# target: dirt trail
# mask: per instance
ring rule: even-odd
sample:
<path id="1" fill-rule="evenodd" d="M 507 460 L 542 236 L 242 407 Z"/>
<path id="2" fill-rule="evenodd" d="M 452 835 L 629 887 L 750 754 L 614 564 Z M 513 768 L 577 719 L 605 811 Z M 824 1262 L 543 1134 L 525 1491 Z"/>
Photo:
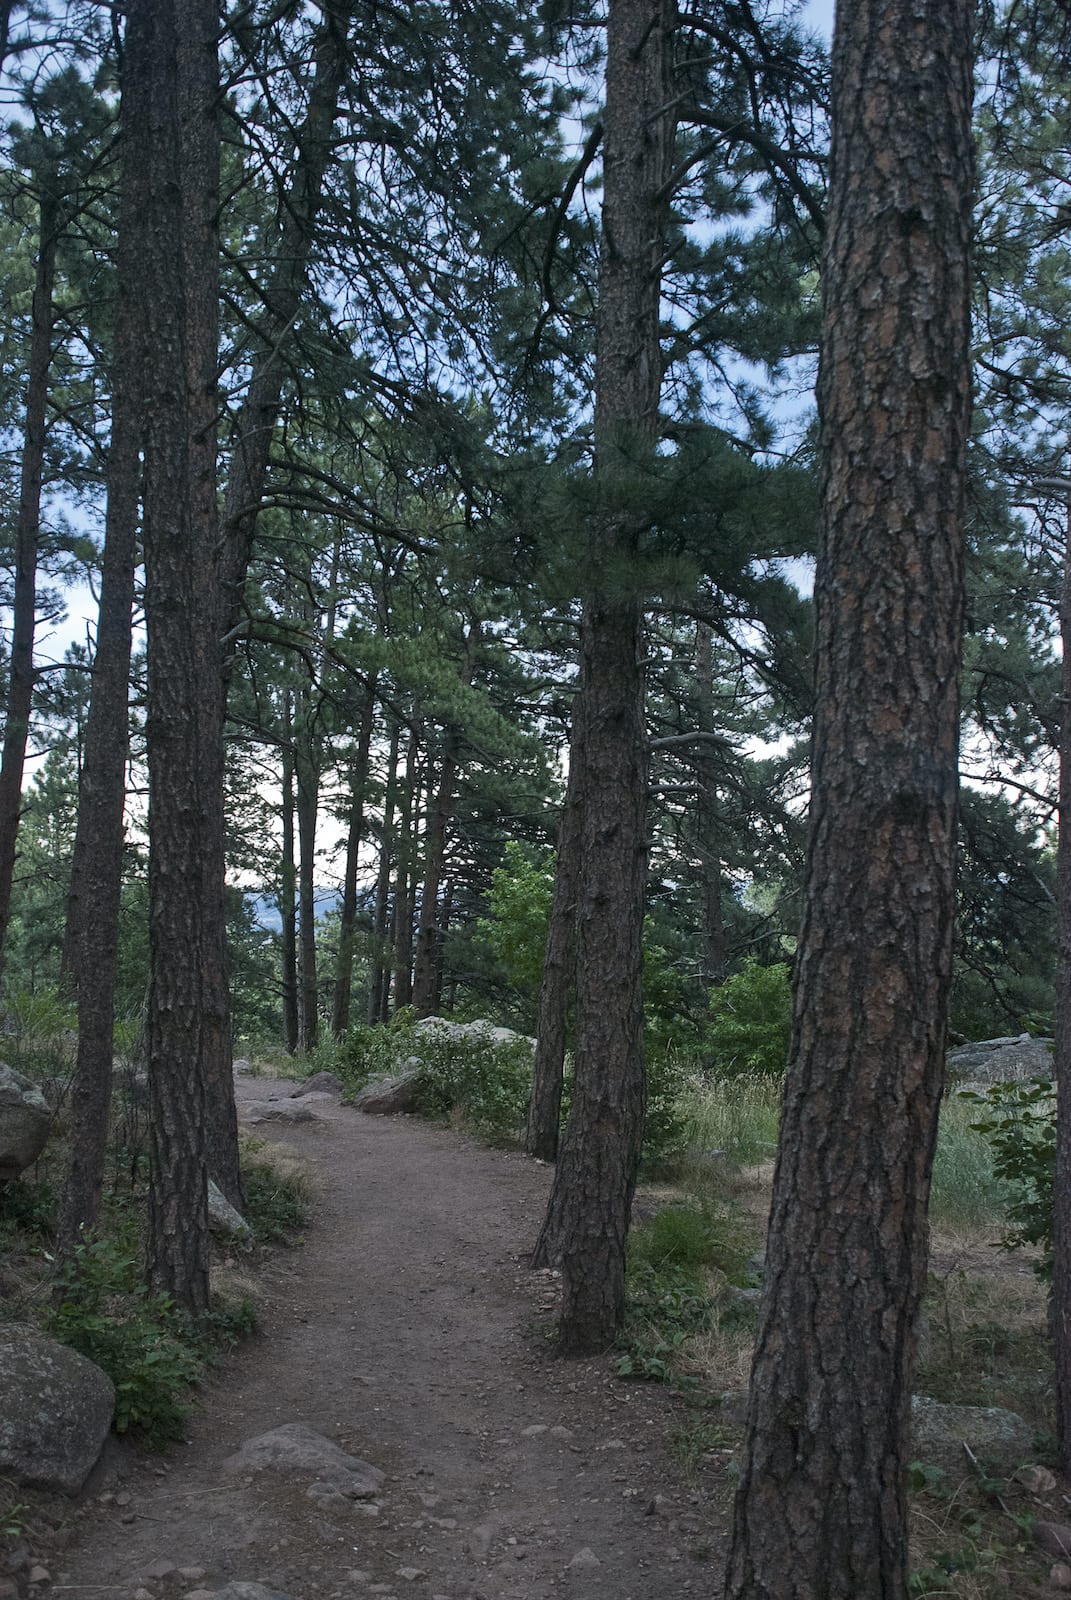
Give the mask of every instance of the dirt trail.
<path id="1" fill-rule="evenodd" d="M 368 1595 L 455 1600 L 546 1600 L 552 1596 L 647 1600 L 710 1590 L 722 1547 L 719 1519 L 679 1477 L 665 1453 L 665 1437 L 682 1405 L 664 1390 L 615 1381 L 610 1359 L 580 1363 L 556 1361 L 532 1330 L 554 1313 L 554 1286 L 523 1264 L 544 1206 L 549 1174 L 536 1164 L 409 1118 L 365 1117 L 346 1107 L 319 1102 L 320 1124 L 256 1130 L 297 1153 L 315 1175 L 314 1221 L 303 1249 L 280 1254 L 263 1284 L 262 1334 L 229 1362 L 203 1396 L 188 1437 L 164 1466 L 146 1457 L 127 1462 L 124 1481 L 106 1484 L 71 1545 L 52 1565 L 53 1592 L 77 1600 L 131 1600 L 217 1589 L 230 1581 L 259 1582 L 300 1600 Z M 307 1478 L 235 1477 L 222 1464 L 246 1439 L 286 1422 L 306 1422 L 387 1474 L 376 1516 L 356 1503 L 328 1513 L 306 1495 Z M 291 1085 L 240 1079 L 240 1100 L 285 1094 Z M 204 1576 L 150 1576 L 154 1562 L 204 1570 Z"/>

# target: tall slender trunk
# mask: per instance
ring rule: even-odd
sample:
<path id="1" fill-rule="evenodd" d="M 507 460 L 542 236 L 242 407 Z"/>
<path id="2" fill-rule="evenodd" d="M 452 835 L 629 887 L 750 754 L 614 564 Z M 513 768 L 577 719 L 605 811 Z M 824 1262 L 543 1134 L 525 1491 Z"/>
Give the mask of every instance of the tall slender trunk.
<path id="1" fill-rule="evenodd" d="M 300 1037 L 301 1047 L 307 1051 L 314 1049 L 318 1041 L 318 1008 L 315 889 L 316 836 L 319 794 L 319 765 L 309 726 L 310 718 L 309 693 L 306 688 L 303 692 L 305 714 L 299 719 L 295 765 L 296 779 L 296 806 L 298 841 L 298 956 Z"/>
<path id="2" fill-rule="evenodd" d="M 78 1052 L 71 1096 L 71 1120 L 66 1172 L 57 1221 L 58 1256 L 68 1258 L 81 1233 L 97 1221 L 103 1182 L 109 1120 L 122 880 L 126 767 L 129 745 L 129 677 L 143 431 L 142 366 L 149 322 L 139 283 L 139 264 L 133 247 L 138 217 L 146 203 L 143 168 L 131 146 L 135 128 L 144 123 L 147 108 L 134 109 L 135 99 L 146 91 L 144 81 L 132 83 L 123 75 L 120 137 L 122 165 L 112 386 L 112 412 L 106 483 L 107 499 L 105 538 L 91 696 L 80 775 L 78 811 L 64 941 L 64 967 L 78 1007 Z"/>
<path id="3" fill-rule="evenodd" d="M 719 844 L 717 801 L 717 756 L 711 739 L 697 741 L 694 757 L 697 783 L 697 844 L 700 861 L 702 934 L 702 976 L 705 983 L 711 986 L 723 983 L 726 973 L 726 952 L 722 889 L 722 865 Z M 695 674 L 699 710 L 697 719 L 699 731 L 715 734 L 714 688 L 712 632 L 708 625 L 698 624 L 696 629 Z"/>
<path id="4" fill-rule="evenodd" d="M 542 973 L 532 1087 L 525 1144 L 528 1155 L 553 1163 L 558 1151 L 569 1011 L 575 972 L 575 918 L 580 859 L 580 773 L 582 763 L 579 732 L 574 719 L 571 758 L 565 798 L 559 829 L 555 881 Z M 561 1217 L 549 1211 L 533 1256 L 533 1266 L 550 1266 L 558 1260 Z"/>
<path id="5" fill-rule="evenodd" d="M 284 739 L 281 768 L 281 848 L 279 905 L 281 920 L 280 956 L 284 1046 L 289 1054 L 295 1054 L 300 1044 L 300 1030 L 298 994 L 297 927 L 297 876 L 295 846 L 295 812 L 293 734 L 290 691 L 283 690 L 283 723 Z"/>
<path id="6" fill-rule="evenodd" d="M 207 1309 L 209 1294 L 207 1204 L 209 1141 L 221 1131 L 207 1126 L 216 1108 L 209 1096 L 208 1063 L 218 1039 L 223 957 L 221 615 L 217 564 L 216 449 L 218 322 L 218 11 L 214 0 L 133 0 L 125 39 L 128 70 L 147 79 L 149 117 L 139 142 L 149 167 L 140 254 L 144 291 L 154 306 L 153 338 L 146 376 L 145 523 L 150 865 L 150 982 L 147 1023 L 151 1110 L 148 1272 L 150 1283 L 194 1315 Z"/>
<path id="7" fill-rule="evenodd" d="M 563 1297 L 558 1343 L 564 1353 L 589 1353 L 612 1344 L 623 1320 L 625 1246 L 642 1137 L 644 1090 L 641 976 L 646 860 L 647 755 L 643 701 L 641 580 L 637 568 L 640 537 L 650 518 L 634 485 L 637 470 L 655 459 L 661 375 L 659 308 L 667 182 L 674 158 L 672 52 L 676 13 L 673 0 L 610 0 L 608 15 L 602 235 L 596 332 L 595 411 L 595 474 L 604 508 L 620 504 L 624 480 L 629 480 L 629 509 L 596 512 L 589 529 L 590 568 L 609 576 L 584 598 L 578 695 L 583 732 L 578 777 L 581 811 L 576 930 L 576 1029 L 574 1102 L 557 1165 L 548 1218 L 559 1218 Z"/>
<path id="8" fill-rule="evenodd" d="M 1057 1092 L 1057 1137 L 1054 1188 L 1054 1245 L 1052 1317 L 1056 1386 L 1056 1426 L 1060 1469 L 1066 1474 L 1071 1464 L 1071 505 L 1069 501 L 1060 612 L 1061 641 L 1063 650 L 1059 766 L 1059 833 L 1057 859 L 1058 958 L 1056 988 L 1056 1035 L 1054 1070 Z"/>
<path id="9" fill-rule="evenodd" d="M 412 968 L 415 880 L 413 869 L 415 853 L 415 819 L 419 809 L 419 798 L 416 792 L 418 776 L 419 737 L 415 727 L 411 733 L 407 753 L 405 774 L 398 797 L 398 841 L 394 899 L 394 1010 L 400 1010 L 412 1003 Z"/>
<path id="10" fill-rule="evenodd" d="M 332 1011 L 332 1035 L 339 1038 L 349 1026 L 357 910 L 357 885 L 360 847 L 363 839 L 365 815 L 365 795 L 368 783 L 370 753 L 376 706 L 376 680 L 374 676 L 369 682 L 364 703 L 356 752 L 350 767 L 350 812 L 347 833 L 347 847 L 339 928 L 339 943 Z"/>
<path id="11" fill-rule="evenodd" d="M 291 331 L 307 286 L 309 261 L 327 173 L 334 149 L 335 129 L 341 96 L 353 66 L 349 38 L 356 6 L 349 0 L 336 0 L 323 8 L 314 46 L 315 68 L 305 118 L 295 135 L 294 148 L 271 270 L 263 290 L 263 312 L 257 320 L 258 344 L 252 356 L 250 383 L 234 424 L 223 518 L 223 547 L 221 571 L 224 599 L 224 627 L 230 638 L 241 614 L 242 598 L 287 371 Z"/>
<path id="12" fill-rule="evenodd" d="M 906 1470 L 916 1320 L 927 1264 L 926 1210 L 943 1080 L 946 1007 L 952 964 L 966 457 L 970 415 L 971 50 L 973 7 L 969 0 L 875 0 L 838 7 L 833 57 L 833 123 L 819 387 L 822 531 L 816 580 L 817 657 L 809 854 L 796 971 L 793 1025 L 767 1245 L 767 1261 L 726 1590 L 731 1600 L 876 1600 L 908 1593 Z"/>
<path id="13" fill-rule="evenodd" d="M 46 435 L 46 420 L 51 349 L 58 207 L 47 174 L 43 174 L 39 213 L 39 243 L 32 307 L 32 321 L 19 502 L 16 527 L 14 599 L 8 694 L 0 773 L 0 973 L 5 957 L 22 801 L 22 787 L 32 705 L 34 679 L 33 656 L 36 614 L 36 574 Z"/>
<path id="14" fill-rule="evenodd" d="M 420 900 L 412 1002 L 419 1016 L 424 1017 L 433 1012 L 438 954 L 441 944 L 441 930 L 439 924 L 439 892 L 445 861 L 447 833 L 455 808 L 460 738 L 456 730 L 448 729 L 445 734 L 439 781 L 434 794 L 429 800 L 428 816 L 425 834 L 425 869 Z M 460 674 L 460 684 L 466 687 L 471 684 L 481 632 L 479 622 L 473 622 L 468 631 Z"/>
<path id="15" fill-rule="evenodd" d="M 390 889 L 400 731 L 395 723 L 392 727 L 385 788 L 373 928 L 373 956 L 370 975 L 367 1019 L 370 1025 L 385 1021 L 388 1013 L 390 966 L 387 958 L 390 906 Z"/>

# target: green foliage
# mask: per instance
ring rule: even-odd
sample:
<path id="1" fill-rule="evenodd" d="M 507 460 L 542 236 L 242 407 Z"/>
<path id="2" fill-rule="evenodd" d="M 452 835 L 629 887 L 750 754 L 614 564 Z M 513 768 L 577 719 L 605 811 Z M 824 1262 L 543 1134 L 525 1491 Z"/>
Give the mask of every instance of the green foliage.
<path id="1" fill-rule="evenodd" d="M 0 1236 L 18 1234 L 47 1238 L 52 1236 L 57 1198 L 51 1185 L 44 1181 L 30 1182 L 23 1179 L 0 1185 Z"/>
<path id="2" fill-rule="evenodd" d="M 181 1437 L 190 1408 L 188 1393 L 204 1369 L 200 1355 L 177 1333 L 170 1302 L 165 1296 L 151 1295 L 139 1285 L 136 1255 L 120 1241 L 105 1236 L 79 1244 L 70 1263 L 57 1276 L 60 1298 L 49 1313 L 48 1328 L 56 1337 L 99 1365 L 113 1381 L 116 1391 L 115 1428 L 120 1434 L 134 1428 L 150 1448 L 158 1448 Z"/>
<path id="3" fill-rule="evenodd" d="M 685 1122 L 688 1148 L 701 1160 L 710 1151 L 724 1152 L 724 1160 L 732 1166 L 751 1165 L 770 1158 L 777 1150 L 781 1086 L 769 1077 L 741 1074 L 711 1082 L 708 1077 L 693 1077 L 685 1087 L 681 1109 Z"/>
<path id="4" fill-rule="evenodd" d="M 747 1075 L 774 1078 L 783 1074 L 787 1058 L 791 1028 L 791 1007 L 790 968 L 784 962 L 765 967 L 749 959 L 742 968 L 713 993 L 708 1036 L 714 1069 L 719 1076 Z"/>
<path id="5" fill-rule="evenodd" d="M 515 1143 L 526 1123 L 532 1080 L 532 1048 L 526 1040 L 496 1044 L 476 1038 L 454 1041 L 425 1031 L 416 1048 L 424 1065 L 418 1104 L 424 1114 L 445 1119 L 456 1117 L 491 1139 Z"/>
<path id="6" fill-rule="evenodd" d="M 512 840 L 505 844 L 503 863 L 494 870 L 486 902 L 489 915 L 476 923 L 477 937 L 498 963 L 508 984 L 533 1017 L 540 989 L 554 881 L 553 854 L 544 854 L 541 859 L 533 861 L 524 846 Z"/>
<path id="7" fill-rule="evenodd" d="M 308 1225 L 307 1197 L 304 1184 L 292 1173 L 282 1172 L 269 1161 L 257 1159 L 254 1153 L 245 1156 L 242 1163 L 242 1179 L 246 1202 L 244 1216 L 258 1242 L 280 1243 L 287 1242 Z"/>
<path id="8" fill-rule="evenodd" d="M 1039 1246 L 1043 1254 L 1035 1270 L 1044 1281 L 1051 1280 L 1054 1218 L 1054 1189 L 1056 1142 L 1056 1105 L 1054 1084 L 1049 1079 L 1035 1078 L 1028 1081 L 997 1083 L 982 1092 L 962 1091 L 962 1099 L 980 1105 L 983 1113 L 970 1125 L 988 1140 L 993 1153 L 993 1173 L 1008 1186 L 1009 1194 L 1006 1211 L 1010 1225 L 1000 1241 L 1002 1248 L 1013 1249 L 1023 1245 Z"/>

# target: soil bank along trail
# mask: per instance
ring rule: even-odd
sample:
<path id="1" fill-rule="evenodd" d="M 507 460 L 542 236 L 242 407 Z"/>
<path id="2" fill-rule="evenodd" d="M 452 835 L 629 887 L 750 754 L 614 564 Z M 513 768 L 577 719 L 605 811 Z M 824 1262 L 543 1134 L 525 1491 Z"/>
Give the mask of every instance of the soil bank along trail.
<path id="1" fill-rule="evenodd" d="M 71 1544 L 52 1566 L 53 1593 L 90 1600 L 202 1597 L 233 1584 L 259 1584 L 292 1600 L 372 1596 L 420 1600 L 546 1600 L 552 1596 L 649 1600 L 711 1591 L 721 1556 L 721 1521 L 667 1459 L 665 1440 L 682 1405 L 664 1390 L 615 1380 L 612 1361 L 557 1361 L 537 1330 L 552 1323 L 558 1301 L 555 1283 L 525 1265 L 542 1216 L 551 1174 L 542 1166 L 410 1118 L 375 1118 L 318 1099 L 315 1122 L 257 1129 L 298 1156 L 313 1176 L 313 1221 L 303 1247 L 276 1255 L 260 1284 L 261 1331 L 204 1390 L 185 1443 L 164 1460 L 128 1457 L 120 1480 L 104 1484 Z M 299 1465 L 263 1470 L 228 1463 L 246 1441 L 287 1424 L 302 1424 L 384 1473 L 383 1482 L 351 1499 L 352 1487 Z M 240 1103 L 288 1094 L 289 1083 L 241 1079 Z"/>

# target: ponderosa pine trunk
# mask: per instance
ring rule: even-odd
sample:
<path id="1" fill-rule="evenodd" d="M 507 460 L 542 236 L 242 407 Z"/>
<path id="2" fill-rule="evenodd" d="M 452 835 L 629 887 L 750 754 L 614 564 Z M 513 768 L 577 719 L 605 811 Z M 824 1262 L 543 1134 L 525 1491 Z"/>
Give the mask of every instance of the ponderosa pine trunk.
<path id="1" fill-rule="evenodd" d="M 390 965 L 388 960 L 391 868 L 394 831 L 394 817 L 400 737 L 400 732 L 396 722 L 392 727 L 385 786 L 373 923 L 373 952 L 370 972 L 367 1021 L 373 1025 L 387 1020 L 389 1002 Z"/>
<path id="2" fill-rule="evenodd" d="M 558 1152 L 569 1012 L 573 993 L 575 964 L 575 920 L 580 851 L 580 810 L 578 789 L 582 761 L 577 725 L 574 717 L 566 793 L 559 828 L 554 886 L 542 972 L 533 1067 L 533 1079 L 525 1141 L 526 1152 L 534 1158 L 554 1163 Z M 532 1259 L 533 1266 L 544 1267 L 557 1264 L 557 1217 L 544 1225 Z"/>
<path id="3" fill-rule="evenodd" d="M 647 753 L 643 695 L 643 618 L 638 541 L 650 518 L 637 482 L 654 455 L 658 429 L 661 365 L 659 310 L 667 180 L 672 169 L 674 138 L 672 66 L 676 10 L 673 0 L 610 0 L 608 13 L 602 231 L 596 328 L 594 476 L 605 509 L 596 513 L 589 528 L 588 574 L 599 574 L 598 586 L 584 596 L 577 703 L 582 721 L 580 860 L 576 921 L 576 1024 L 574 1100 L 557 1165 L 547 1220 L 556 1219 L 564 1290 L 558 1340 L 563 1353 L 587 1354 L 611 1345 L 623 1322 L 625 1249 L 643 1129 L 644 1081 L 641 975 L 646 866 Z M 626 480 L 631 503 L 621 508 Z"/>
<path id="4" fill-rule="evenodd" d="M 1071 1467 L 1071 507 L 1069 503 L 1060 607 L 1060 626 L 1063 651 L 1059 767 L 1059 832 L 1057 858 L 1057 899 L 1058 953 L 1056 987 L 1056 1040 L 1054 1056 L 1054 1074 L 1057 1090 L 1057 1131 L 1054 1200 L 1053 1280 L 1051 1313 L 1056 1379 L 1056 1425 L 1059 1468 L 1066 1475 Z"/>
<path id="5" fill-rule="evenodd" d="M 429 803 L 424 845 L 425 865 L 421 890 L 415 952 L 412 1003 L 419 1017 L 426 1017 L 434 1012 L 439 958 L 442 944 L 439 897 L 446 855 L 447 835 L 457 799 L 458 754 L 461 741 L 456 729 L 446 729 L 438 782 L 433 795 L 430 790 L 431 776 L 429 770 Z M 475 622 L 469 627 L 459 679 L 463 687 L 471 684 L 481 632 L 479 623 Z"/>
<path id="6" fill-rule="evenodd" d="M 281 768 L 281 849 L 279 906 L 281 922 L 280 953 L 283 1028 L 284 1046 L 289 1054 L 295 1054 L 300 1044 L 300 1028 L 298 998 L 297 925 L 297 874 L 295 840 L 295 813 L 293 731 L 289 689 L 283 689 L 283 746 Z"/>
<path id="7" fill-rule="evenodd" d="M 57 1216 L 57 1250 L 60 1258 L 68 1258 L 83 1231 L 95 1225 L 100 1207 L 108 1136 L 114 1042 L 114 1008 L 118 966 L 127 760 L 129 747 L 129 681 L 144 412 L 141 383 L 149 323 L 134 240 L 145 203 L 144 168 L 136 148 L 148 124 L 145 76 L 129 80 L 124 70 L 120 118 L 120 207 L 112 369 L 112 411 L 107 467 L 105 537 L 91 693 L 79 787 L 78 811 L 64 941 L 64 969 L 78 1005 L 78 1042 L 65 1179 Z"/>
<path id="8" fill-rule="evenodd" d="M 50 175 L 40 173 L 39 232 L 32 316 L 19 504 L 16 524 L 13 611 L 6 716 L 0 765 L 0 972 L 5 958 L 18 839 L 23 805 L 22 788 L 33 698 L 34 676 L 33 657 L 36 617 L 36 575 L 46 437 L 46 423 L 51 350 L 58 211 L 56 197 L 50 190 Z"/>
<path id="9" fill-rule="evenodd" d="M 926 1208 L 943 1078 L 946 1006 L 952 955 L 966 444 L 970 414 L 971 0 L 865 0 L 838 8 L 833 57 L 833 137 L 819 394 L 823 530 L 816 581 L 817 679 L 809 855 L 797 965 L 793 1028 L 767 1248 L 767 1260 L 726 1594 L 733 1600 L 898 1600 L 907 1593 L 906 1465 L 915 1325 L 927 1263 Z"/>
<path id="10" fill-rule="evenodd" d="M 132 0 L 127 31 L 128 72 L 145 77 L 151 115 L 143 150 L 147 187 L 139 255 L 145 293 L 153 305 L 153 338 L 145 378 L 144 539 L 148 685 L 150 968 L 147 1027 L 151 1117 L 148 1273 L 150 1284 L 195 1315 L 210 1301 L 207 1196 L 209 1117 L 206 1064 L 216 1045 L 223 917 L 222 838 L 222 680 L 216 460 L 218 320 L 219 16 L 214 0 Z"/>
<path id="11" fill-rule="evenodd" d="M 331 1027 L 333 1037 L 339 1038 L 349 1027 L 357 913 L 359 853 L 363 841 L 365 817 L 365 796 L 368 783 L 370 754 L 376 703 L 376 680 L 374 676 L 369 682 L 362 710 L 357 747 L 349 772 L 350 808 L 347 830 L 347 844 L 339 927 L 339 942 L 333 998 Z"/>
<path id="12" fill-rule="evenodd" d="M 415 817 L 419 810 L 417 787 L 419 737 L 415 727 L 410 734 L 404 778 L 398 793 L 398 825 L 392 921 L 394 956 L 394 1010 L 398 1011 L 411 1004 L 413 975 L 412 969 L 415 893 L 413 864 L 415 855 Z"/>
<path id="13" fill-rule="evenodd" d="M 697 741 L 694 758 L 697 784 L 697 840 L 701 879 L 702 951 L 702 975 L 705 985 L 714 986 L 723 982 L 726 974 L 726 952 L 722 888 L 722 865 L 719 841 L 717 802 L 717 756 L 713 738 Z M 717 732 L 714 702 L 712 631 L 706 624 L 698 624 L 696 632 L 695 663 L 699 731 L 712 735 Z"/>
<path id="14" fill-rule="evenodd" d="M 319 793 L 319 775 L 317 754 L 311 746 L 309 695 L 305 690 L 303 714 L 299 719 L 295 765 L 298 850 L 298 955 L 300 1043 L 303 1050 L 312 1051 L 318 1042 L 318 1004 L 315 887 L 315 848 Z"/>

